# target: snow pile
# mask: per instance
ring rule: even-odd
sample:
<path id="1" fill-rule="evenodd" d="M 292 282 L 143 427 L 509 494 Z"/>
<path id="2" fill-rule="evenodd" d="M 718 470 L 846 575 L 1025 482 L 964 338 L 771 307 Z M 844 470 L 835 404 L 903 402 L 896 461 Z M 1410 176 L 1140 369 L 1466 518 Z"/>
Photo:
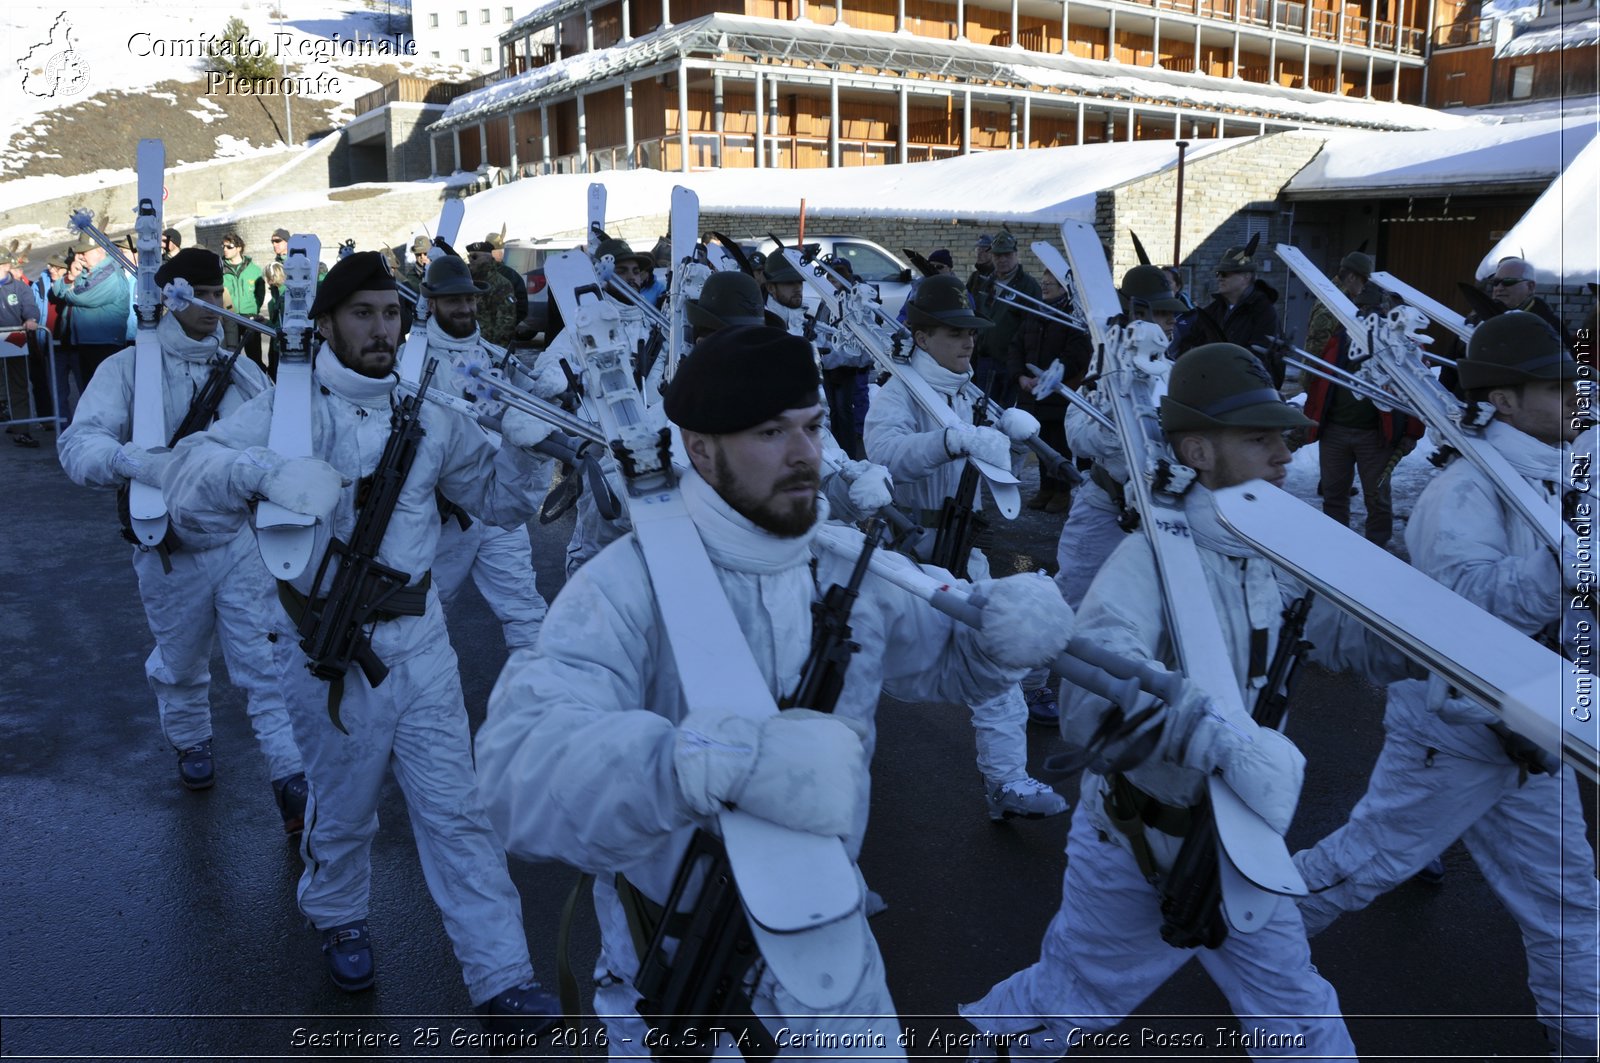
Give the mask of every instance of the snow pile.
<path id="1" fill-rule="evenodd" d="M 1600 283 L 1600 141 L 1590 140 L 1544 193 L 1481 261 L 1476 276 L 1489 275 L 1501 258 L 1513 255 L 1525 258 L 1533 266 L 1538 283 L 1576 287 L 1580 285 Z"/>
<path id="2" fill-rule="evenodd" d="M 1402 134 L 1331 131 L 1320 154 L 1288 183 L 1285 192 L 1294 198 L 1313 194 L 1351 194 L 1382 190 L 1447 186 L 1477 187 L 1486 185 L 1549 180 L 1566 168 L 1596 134 L 1593 119 L 1580 116 L 1493 125 L 1477 125 L 1454 130 L 1424 131 Z"/>

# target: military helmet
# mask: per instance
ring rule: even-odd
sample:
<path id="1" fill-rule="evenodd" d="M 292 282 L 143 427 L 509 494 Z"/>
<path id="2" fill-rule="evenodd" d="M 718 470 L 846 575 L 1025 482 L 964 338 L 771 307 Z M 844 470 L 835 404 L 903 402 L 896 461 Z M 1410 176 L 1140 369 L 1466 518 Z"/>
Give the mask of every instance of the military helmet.
<path id="1" fill-rule="evenodd" d="M 1233 343 L 1213 343 L 1199 346 L 1180 357 L 1170 373 L 1167 395 L 1160 402 L 1160 422 L 1169 439 L 1176 432 L 1236 427 L 1288 429 L 1312 424 L 1298 409 L 1283 400 L 1262 363 L 1250 351 Z"/>
<path id="2" fill-rule="evenodd" d="M 1179 313 L 1189 308 L 1172 294 L 1166 274 L 1158 267 L 1151 265 L 1141 265 L 1131 268 L 1123 277 L 1120 292 L 1127 301 L 1130 311 L 1144 309 L 1156 312 L 1168 312 Z"/>
<path id="3" fill-rule="evenodd" d="M 728 327 L 767 324 L 761 288 L 752 277 L 735 270 L 724 270 L 712 274 L 705 282 L 699 299 L 686 304 L 686 313 L 691 325 L 697 329 L 709 332 Z"/>
<path id="4" fill-rule="evenodd" d="M 1579 368 L 1564 346 L 1561 338 L 1547 321 L 1532 312 L 1512 310 L 1485 321 L 1476 327 L 1467 345 L 1467 356 L 1456 364 L 1462 389 L 1470 390 L 1576 377 Z"/>
<path id="5" fill-rule="evenodd" d="M 640 269 L 646 272 L 653 272 L 655 265 L 653 257 L 648 254 L 634 252 L 625 240 L 613 238 L 601 241 L 594 256 L 597 261 L 601 258 L 609 256 L 618 264 L 631 260 L 637 264 Z"/>
<path id="6" fill-rule="evenodd" d="M 906 323 L 913 329 L 931 329 L 942 325 L 960 329 L 986 329 L 992 326 L 992 322 L 974 313 L 964 284 L 950 273 L 923 278 L 906 308 Z"/>
<path id="7" fill-rule="evenodd" d="M 430 297 L 454 295 L 476 295 L 488 291 L 488 286 L 473 279 L 468 264 L 456 255 L 439 255 L 428 264 L 421 286 L 423 293 Z"/>
<path id="8" fill-rule="evenodd" d="M 773 284 L 803 283 L 803 277 L 780 250 L 776 250 L 766 256 L 764 264 L 761 268 L 768 283 Z"/>

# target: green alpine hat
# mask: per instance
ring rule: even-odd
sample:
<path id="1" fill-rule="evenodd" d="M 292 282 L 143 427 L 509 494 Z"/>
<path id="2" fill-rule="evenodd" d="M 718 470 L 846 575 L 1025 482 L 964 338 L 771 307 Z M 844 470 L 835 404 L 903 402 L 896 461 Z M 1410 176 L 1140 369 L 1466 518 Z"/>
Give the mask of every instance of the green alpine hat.
<path id="1" fill-rule="evenodd" d="M 1476 327 L 1467 345 L 1467 356 L 1456 364 L 1460 385 L 1467 391 L 1532 382 L 1575 378 L 1579 370 L 1576 363 L 1551 325 L 1538 315 L 1526 311 L 1512 310 L 1485 321 Z"/>
<path id="2" fill-rule="evenodd" d="M 686 313 L 691 325 L 696 329 L 710 332 L 727 327 L 769 325 L 760 286 L 752 277 L 736 270 L 724 270 L 712 274 L 705 282 L 698 300 L 690 301 L 686 306 Z"/>
<path id="3" fill-rule="evenodd" d="M 1130 310 L 1146 309 L 1151 311 L 1179 313 L 1189 308 L 1172 294 L 1166 275 L 1160 268 L 1152 265 L 1141 265 L 1132 268 L 1124 275 L 1120 289 L 1122 296 L 1127 300 Z"/>
<path id="4" fill-rule="evenodd" d="M 411 251 L 413 255 L 418 255 L 429 252 L 432 247 L 432 243 L 426 236 L 418 236 L 413 241 L 411 245 Z"/>
<path id="5" fill-rule="evenodd" d="M 421 284 L 422 292 L 430 297 L 453 295 L 477 295 L 488 291 L 488 286 L 473 279 L 469 265 L 456 255 L 441 255 L 430 261 Z"/>
<path id="6" fill-rule="evenodd" d="M 650 273 L 656 267 L 651 255 L 634 252 L 625 240 L 613 238 L 601 242 L 594 256 L 596 261 L 609 255 L 617 265 L 630 260 L 637 264 L 640 269 Z"/>
<path id="7" fill-rule="evenodd" d="M 906 323 L 913 329 L 926 329 L 944 325 L 961 329 L 988 329 L 994 323 L 976 314 L 971 306 L 964 284 L 952 274 L 941 274 L 925 278 L 919 283 L 913 296 L 906 308 Z"/>
<path id="8" fill-rule="evenodd" d="M 1169 439 L 1176 432 L 1235 427 L 1246 428 L 1294 428 L 1313 424 L 1296 407 L 1286 403 L 1273 385 L 1270 375 L 1258 359 L 1245 348 L 1231 343 L 1211 343 L 1196 348 L 1180 357 L 1171 372 L 1167 394 L 1160 402 L 1160 422 Z"/>
<path id="9" fill-rule="evenodd" d="M 1003 230 L 994 236 L 990 248 L 992 254 L 1002 254 L 1015 253 L 1019 250 L 1015 236 L 1007 230 Z"/>
<path id="10" fill-rule="evenodd" d="M 1245 247 L 1235 246 L 1225 250 L 1215 270 L 1219 273 L 1256 272 L 1257 266 L 1251 251 Z"/>
<path id="11" fill-rule="evenodd" d="M 799 272 L 780 251 L 775 251 L 766 257 L 765 264 L 761 267 L 768 284 L 774 284 L 803 283 L 803 277 Z"/>
<path id="12" fill-rule="evenodd" d="M 1362 252 L 1356 251 L 1345 255 L 1340 264 L 1341 269 L 1366 279 L 1370 278 L 1375 271 L 1375 261 L 1372 256 Z"/>

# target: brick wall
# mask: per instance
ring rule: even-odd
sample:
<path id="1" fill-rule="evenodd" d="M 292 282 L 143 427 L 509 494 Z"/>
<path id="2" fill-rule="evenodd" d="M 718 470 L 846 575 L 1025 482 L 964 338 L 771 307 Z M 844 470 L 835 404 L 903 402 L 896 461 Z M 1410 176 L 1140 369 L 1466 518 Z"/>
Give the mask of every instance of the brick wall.
<path id="1" fill-rule="evenodd" d="M 1288 181 L 1315 157 L 1325 140 L 1308 132 L 1284 132 L 1250 140 L 1186 164 L 1180 267 L 1186 271 L 1189 292 L 1196 299 L 1209 290 L 1213 268 L 1226 247 L 1244 245 L 1253 229 L 1262 233 L 1256 258 L 1266 264 L 1262 278 L 1275 285 L 1285 269 L 1271 256 L 1271 245 L 1289 239 L 1287 208 L 1277 198 Z M 1130 235 L 1136 232 L 1155 264 L 1171 264 L 1176 202 L 1176 173 L 1173 169 L 1100 192 L 1097 197 L 1095 228 L 1113 249 L 1113 272 L 1116 277 L 1139 263 Z"/>

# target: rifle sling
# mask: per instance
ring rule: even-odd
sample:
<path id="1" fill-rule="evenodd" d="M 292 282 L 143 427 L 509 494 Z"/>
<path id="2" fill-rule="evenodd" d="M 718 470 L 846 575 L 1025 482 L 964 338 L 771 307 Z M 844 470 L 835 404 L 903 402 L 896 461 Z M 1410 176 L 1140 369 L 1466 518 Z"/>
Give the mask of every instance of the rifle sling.
<path id="1" fill-rule="evenodd" d="M 1193 825 L 1192 809 L 1168 805 L 1141 790 L 1119 772 L 1107 776 L 1111 787 L 1103 793 L 1104 809 L 1113 826 L 1129 839 L 1136 862 L 1147 880 L 1154 881 L 1159 875 L 1151 848 L 1143 833 L 1145 826 L 1175 838 L 1185 838 Z"/>

